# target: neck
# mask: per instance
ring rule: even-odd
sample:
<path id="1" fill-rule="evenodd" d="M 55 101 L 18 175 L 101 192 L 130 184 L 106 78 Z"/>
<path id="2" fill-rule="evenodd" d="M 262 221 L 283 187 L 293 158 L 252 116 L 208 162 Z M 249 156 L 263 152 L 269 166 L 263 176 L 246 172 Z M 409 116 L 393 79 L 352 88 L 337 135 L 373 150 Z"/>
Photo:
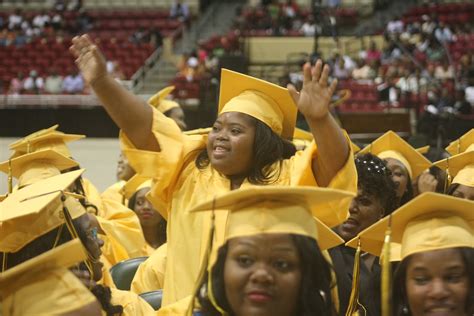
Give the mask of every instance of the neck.
<path id="1" fill-rule="evenodd" d="M 161 236 L 163 235 L 160 231 L 159 225 L 145 226 L 142 225 L 142 228 L 143 232 L 146 242 L 154 248 L 157 248 L 164 243 L 165 243 L 165 236 Z"/>
<path id="2" fill-rule="evenodd" d="M 229 176 L 229 177 L 231 184 L 231 190 L 235 190 L 240 188 L 246 177 L 247 176 L 243 176 L 239 175 L 240 176 Z"/>

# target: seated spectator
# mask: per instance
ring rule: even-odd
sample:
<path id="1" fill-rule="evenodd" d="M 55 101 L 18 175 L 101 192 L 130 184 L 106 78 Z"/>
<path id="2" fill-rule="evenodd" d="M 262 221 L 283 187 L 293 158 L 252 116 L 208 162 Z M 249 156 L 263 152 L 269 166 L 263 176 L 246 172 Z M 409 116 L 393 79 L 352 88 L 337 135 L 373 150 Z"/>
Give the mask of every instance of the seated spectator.
<path id="1" fill-rule="evenodd" d="M 56 70 L 54 68 L 50 70 L 50 74 L 46 77 L 44 88 L 45 93 L 56 94 L 61 94 L 62 90 L 63 82 L 63 77 L 58 74 Z"/>
<path id="2" fill-rule="evenodd" d="M 470 107 L 474 107 L 474 78 L 470 78 L 469 83 L 469 85 L 465 88 L 464 93 L 465 91 L 465 98 L 467 102 L 472 106 Z"/>
<path id="3" fill-rule="evenodd" d="M 445 57 L 445 53 L 443 47 L 437 43 L 433 42 L 435 41 L 430 41 L 430 43 L 426 51 L 426 55 L 428 60 L 431 61 L 438 61 Z"/>
<path id="4" fill-rule="evenodd" d="M 28 77 L 25 79 L 24 86 L 25 93 L 34 94 L 40 94 L 44 87 L 44 79 L 40 76 L 39 76 L 37 71 L 35 70 L 31 70 Z"/>
<path id="5" fill-rule="evenodd" d="M 23 72 L 19 72 L 16 77 L 12 78 L 10 82 L 10 84 L 8 94 L 17 95 L 23 93 L 24 89 L 24 82 L 25 80 Z"/>
<path id="6" fill-rule="evenodd" d="M 92 29 L 93 27 L 93 22 L 91 18 L 88 14 L 84 9 L 81 9 L 79 14 L 76 19 L 73 31 L 79 33 L 85 33 Z"/>
<path id="7" fill-rule="evenodd" d="M 70 11 L 79 11 L 82 7 L 82 0 L 69 0 L 69 2 L 67 6 L 67 9 Z"/>
<path id="8" fill-rule="evenodd" d="M 34 17 L 32 22 L 33 26 L 34 26 L 40 29 L 44 28 L 44 27 L 46 23 L 50 23 L 51 19 L 49 15 L 43 10 Z"/>
<path id="9" fill-rule="evenodd" d="M 71 94 L 79 94 L 83 92 L 84 88 L 84 81 L 82 77 L 76 68 L 73 68 L 70 73 L 70 74 L 65 77 L 63 81 L 63 92 Z"/>
<path id="10" fill-rule="evenodd" d="M 397 17 L 396 17 L 387 23 L 386 30 L 387 34 L 391 37 L 397 34 L 398 34 L 402 33 L 404 29 L 404 25 L 402 21 Z"/>
<path id="11" fill-rule="evenodd" d="M 474 113 L 474 106 L 472 106 L 466 100 L 464 90 L 460 89 L 457 89 L 455 93 L 454 107 L 458 113 L 465 115 L 469 115 Z"/>
<path id="12" fill-rule="evenodd" d="M 381 58 L 382 54 L 380 50 L 377 47 L 376 43 L 373 40 L 372 42 L 371 40 L 369 49 L 366 52 L 366 60 L 367 64 L 370 64 L 371 61 L 379 61 Z"/>
<path id="13" fill-rule="evenodd" d="M 170 9 L 170 17 L 174 19 L 178 19 L 180 21 L 184 22 L 188 20 L 189 18 L 189 9 L 187 4 L 182 2 L 181 0 L 176 0 L 173 4 Z"/>
<path id="14" fill-rule="evenodd" d="M 129 41 L 137 45 L 145 43 L 147 39 L 147 35 L 144 29 L 142 28 L 140 28 L 132 34 Z"/>
<path id="15" fill-rule="evenodd" d="M 453 41 L 454 41 L 454 37 L 453 33 L 449 27 L 442 22 L 440 22 L 438 28 L 437 26 L 434 32 L 434 35 L 439 42 L 444 43 L 449 43 Z"/>
<path id="16" fill-rule="evenodd" d="M 111 74 L 114 78 L 119 80 L 123 80 L 126 78 L 122 70 L 118 61 L 110 61 L 110 60 L 106 62 L 107 72 Z"/>
<path id="17" fill-rule="evenodd" d="M 53 5 L 54 10 L 58 11 L 59 12 L 65 11 L 67 3 L 66 2 L 68 1 L 64 0 L 55 0 L 54 4 Z"/>
<path id="18" fill-rule="evenodd" d="M 427 15 L 423 15 L 422 18 L 423 23 L 422 24 L 421 28 L 422 32 L 428 35 L 431 35 L 433 32 L 436 26 L 434 19 Z"/>
<path id="19" fill-rule="evenodd" d="M 163 44 L 163 37 L 159 29 L 160 28 L 153 27 L 149 32 L 149 42 L 153 47 L 158 48 L 162 46 Z"/>
<path id="20" fill-rule="evenodd" d="M 17 28 L 18 27 L 20 27 L 23 20 L 22 12 L 20 8 L 18 8 L 9 16 L 8 21 L 8 28 L 11 30 L 13 30 Z"/>
<path id="21" fill-rule="evenodd" d="M 51 19 L 50 25 L 51 25 L 54 30 L 58 31 L 63 28 L 63 20 L 62 16 L 58 13 L 55 13 Z"/>
<path id="22" fill-rule="evenodd" d="M 314 37 L 315 33 L 320 34 L 321 32 L 321 28 L 318 26 L 316 24 L 313 17 L 311 16 L 308 17 L 308 18 L 303 24 L 300 29 L 304 36 L 309 37 Z"/>
<path id="23" fill-rule="evenodd" d="M 360 60 L 357 60 L 357 64 L 356 68 L 353 69 L 352 74 L 352 78 L 356 80 L 365 80 L 374 79 L 376 74 L 374 69 L 369 65 L 362 59 L 358 59 Z"/>
<path id="24" fill-rule="evenodd" d="M 351 69 L 345 65 L 345 61 L 344 58 L 339 58 L 334 66 L 333 73 L 333 77 L 337 78 L 339 80 L 343 80 L 347 79 L 351 77 L 352 69 Z"/>
<path id="25" fill-rule="evenodd" d="M 454 67 L 451 65 L 449 65 L 448 61 L 444 60 L 440 65 L 436 66 L 434 76 L 436 79 L 441 80 L 454 79 L 455 75 L 454 71 Z"/>

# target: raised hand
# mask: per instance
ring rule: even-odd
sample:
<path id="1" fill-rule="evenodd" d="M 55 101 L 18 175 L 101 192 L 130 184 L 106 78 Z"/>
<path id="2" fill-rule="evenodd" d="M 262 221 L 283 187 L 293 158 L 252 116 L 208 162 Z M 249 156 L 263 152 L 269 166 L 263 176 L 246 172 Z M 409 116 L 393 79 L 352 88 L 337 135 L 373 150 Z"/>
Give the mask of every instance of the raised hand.
<path id="1" fill-rule="evenodd" d="M 91 86 L 99 79 L 107 75 L 106 63 L 105 59 L 100 51 L 96 45 L 92 41 L 88 35 L 83 35 L 81 36 L 77 36 L 72 39 L 72 45 L 69 49 L 76 59 L 75 61 L 77 65 L 80 70 L 85 82 Z"/>
<path id="2" fill-rule="evenodd" d="M 329 105 L 332 97 L 336 89 L 337 84 L 337 80 L 333 80 L 329 86 L 328 83 L 328 78 L 330 69 L 328 65 L 323 66 L 323 62 L 319 59 L 313 69 L 308 62 L 303 67 L 303 73 L 304 77 L 302 90 L 298 93 L 293 85 L 288 85 L 288 89 L 294 101 L 297 105 L 299 111 L 304 115 L 307 120 L 318 120 L 326 117 L 329 112 Z"/>

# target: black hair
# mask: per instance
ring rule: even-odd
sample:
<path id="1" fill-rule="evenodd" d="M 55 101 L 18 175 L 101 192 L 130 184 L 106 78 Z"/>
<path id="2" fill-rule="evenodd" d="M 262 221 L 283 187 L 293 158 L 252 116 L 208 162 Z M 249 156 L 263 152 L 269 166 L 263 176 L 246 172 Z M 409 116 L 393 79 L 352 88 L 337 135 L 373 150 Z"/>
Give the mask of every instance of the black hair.
<path id="1" fill-rule="evenodd" d="M 413 185 L 412 184 L 412 180 L 407 170 L 407 182 L 406 189 L 400 200 L 399 206 L 401 206 L 413 199 L 414 195 Z"/>
<path id="2" fill-rule="evenodd" d="M 57 237 L 57 242 L 56 247 L 73 239 L 65 224 L 62 225 L 35 239 L 26 245 L 16 253 L 8 253 L 6 260 L 6 269 L 11 268 L 52 249 Z M 98 284 L 91 289 L 91 291 L 100 303 L 107 316 L 123 315 L 123 305 L 112 305 L 111 300 L 111 288 Z M 85 245 L 87 238 L 87 233 L 78 223 L 79 218 L 88 215 L 84 214 L 78 218 L 71 220 L 81 242 Z M 88 270 L 84 263 L 80 263 L 80 270 Z M 5 254 L 2 253 L 2 261 Z"/>
<path id="3" fill-rule="evenodd" d="M 392 316 L 412 316 L 408 302 L 408 298 L 406 288 L 406 280 L 407 268 L 412 256 L 409 256 L 401 261 L 394 275 L 394 280 L 392 286 Z M 474 315 L 474 249 L 465 247 L 452 248 L 457 249 L 460 253 L 466 268 L 466 274 L 469 279 L 469 288 L 466 300 L 465 310 L 467 315 Z"/>
<path id="4" fill-rule="evenodd" d="M 355 159 L 355 163 L 358 176 L 358 187 L 366 194 L 373 196 L 380 201 L 382 206 L 384 209 L 384 216 L 385 216 L 393 212 L 397 207 L 398 202 L 397 199 L 395 185 L 391 177 L 392 174 L 385 161 L 369 153 L 368 154 L 358 155 Z"/>
<path id="5" fill-rule="evenodd" d="M 312 238 L 305 236 L 290 234 L 291 237 L 297 249 L 302 263 L 301 280 L 299 300 L 296 305 L 299 309 L 296 314 L 298 316 L 308 316 L 312 315 L 329 316 L 335 314 L 331 293 L 333 286 L 331 276 L 331 267 L 324 257 L 318 245 L 317 241 Z M 232 315 L 232 311 L 225 295 L 224 272 L 224 268 L 228 250 L 228 242 L 218 250 L 218 257 L 216 262 L 212 269 L 213 291 L 217 304 L 229 314 Z M 215 308 L 210 301 L 207 295 L 207 282 L 208 276 L 206 273 L 196 294 L 204 316 L 214 316 L 221 315 Z"/>
<path id="6" fill-rule="evenodd" d="M 447 195 L 451 195 L 452 196 L 455 191 L 456 191 L 460 184 L 458 183 L 453 183 L 455 184 L 451 184 L 448 188 L 446 193 Z"/>
<path id="7" fill-rule="evenodd" d="M 284 139 L 272 131 L 272 129 L 267 125 L 254 117 L 248 116 L 255 125 L 255 135 L 253 147 L 253 164 L 247 175 L 247 180 L 253 184 L 262 185 L 274 183 L 279 177 L 280 174 L 282 161 L 291 157 L 296 153 L 296 149 L 293 143 Z M 208 154 L 206 149 L 203 149 L 198 155 L 195 162 L 197 168 L 202 170 L 209 166 L 210 162 Z M 280 162 L 280 168 L 274 169 L 271 166 L 276 162 Z"/>

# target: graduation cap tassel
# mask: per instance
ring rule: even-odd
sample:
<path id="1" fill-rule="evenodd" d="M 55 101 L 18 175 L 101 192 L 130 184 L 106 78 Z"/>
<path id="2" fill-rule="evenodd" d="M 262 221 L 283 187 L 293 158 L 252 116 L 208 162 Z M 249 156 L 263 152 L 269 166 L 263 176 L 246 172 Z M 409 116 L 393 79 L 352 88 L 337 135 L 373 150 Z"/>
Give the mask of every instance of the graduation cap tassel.
<path id="1" fill-rule="evenodd" d="M 8 165 L 8 193 L 11 194 L 13 190 L 12 177 L 11 158 L 10 160 L 9 158 Z"/>
<path id="2" fill-rule="evenodd" d="M 447 158 L 446 161 L 447 165 L 446 170 L 446 177 L 444 187 L 444 193 L 447 194 L 448 189 L 451 184 L 452 180 L 452 177 L 449 171 L 449 158 Z"/>
<path id="3" fill-rule="evenodd" d="M 382 259 L 381 292 L 381 304 L 382 316 L 391 316 L 391 269 L 390 254 L 391 232 L 391 221 L 392 219 L 390 214 L 388 226 L 385 235 L 384 242 L 382 250 Z"/>
<path id="4" fill-rule="evenodd" d="M 345 315 L 348 316 L 358 315 L 358 311 L 360 303 L 359 304 L 359 300 L 360 266 L 360 254 L 361 250 L 360 243 L 360 239 L 359 237 L 357 249 L 355 254 L 354 261 L 353 273 L 352 286 L 348 307 L 346 311 Z"/>
<path id="5" fill-rule="evenodd" d="M 7 252 L 2 252 L 2 272 L 4 272 L 7 268 Z"/>
<path id="6" fill-rule="evenodd" d="M 228 315 L 217 303 L 215 299 L 214 295 L 212 291 L 212 271 L 208 271 L 208 267 L 211 255 L 214 236 L 215 228 L 215 198 L 213 201 L 211 217 L 211 227 L 205 255 L 199 272 L 197 280 L 200 280 L 197 283 L 197 287 L 194 291 L 194 297 L 193 297 L 186 313 L 187 316 L 193 315 L 195 304 L 195 297 L 200 289 L 198 288 L 205 277 L 207 270 L 208 272 L 208 279 L 206 292 L 212 305 L 223 315 Z"/>

